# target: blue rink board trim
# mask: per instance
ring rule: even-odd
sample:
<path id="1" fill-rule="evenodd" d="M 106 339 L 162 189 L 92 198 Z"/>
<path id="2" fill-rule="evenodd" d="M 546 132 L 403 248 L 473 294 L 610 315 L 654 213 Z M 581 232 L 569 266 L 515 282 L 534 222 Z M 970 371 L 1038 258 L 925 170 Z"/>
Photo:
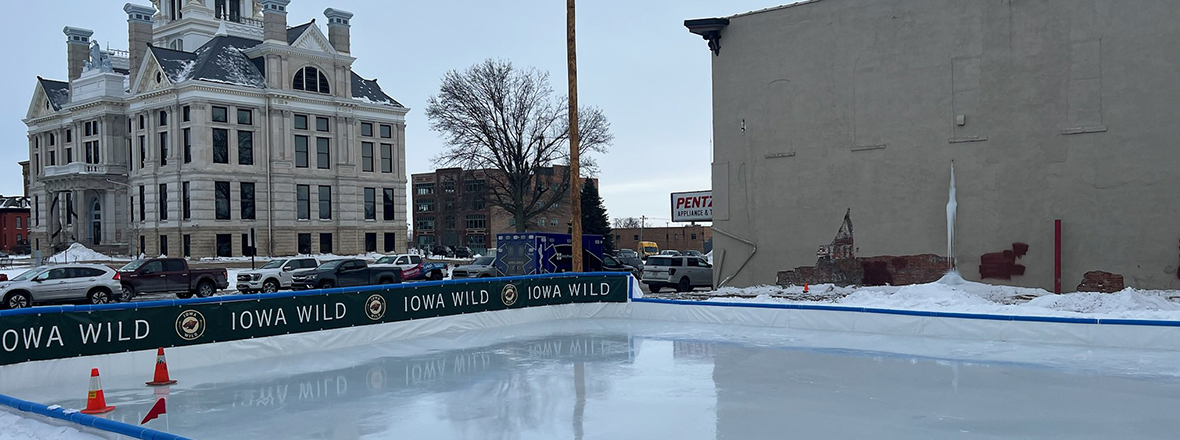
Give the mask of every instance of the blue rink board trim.
<path id="1" fill-rule="evenodd" d="M 341 287 L 329 289 L 316 289 L 301 291 L 290 291 L 265 294 L 243 294 L 216 296 L 205 298 L 175 299 L 124 303 L 114 303 L 98 305 L 64 305 L 40 306 L 18 309 L 0 310 L 0 317 L 34 314 L 35 315 L 68 312 L 80 312 L 110 310 L 123 310 L 167 306 L 199 304 L 224 303 L 239 301 L 253 301 L 262 299 L 326 295 L 336 293 L 350 293 L 394 289 L 412 289 L 451 284 L 484 283 L 492 281 L 509 281 L 533 279 L 565 278 L 583 276 L 631 276 L 625 272 L 599 272 L 569 273 L 562 273 L 503 277 L 491 278 L 479 278 L 456 280 L 426 281 L 385 285 L 354 287 Z M 629 299 L 633 288 L 629 283 L 628 292 Z"/>
<path id="2" fill-rule="evenodd" d="M 97 429 L 143 440 L 192 440 L 187 438 L 164 432 L 120 422 L 110 420 L 77 412 L 67 414 L 64 409 L 50 409 L 45 405 L 39 403 L 27 401 L 0 394 L 0 404 L 22 411 L 62 420 Z"/>
<path id="3" fill-rule="evenodd" d="M 806 304 L 784 304 L 750 303 L 674 300 L 645 298 L 632 298 L 631 302 L 683 305 L 723 307 L 734 307 L 801 310 L 838 311 L 845 312 L 947 318 L 982 320 L 1083 324 L 1138 326 L 1161 327 L 1180 327 L 1180 321 L 1160 320 L 1149 320 L 1114 318 L 1083 318 L 1040 316 L 1007 315 L 907 310 L 844 306 L 837 306 Z"/>

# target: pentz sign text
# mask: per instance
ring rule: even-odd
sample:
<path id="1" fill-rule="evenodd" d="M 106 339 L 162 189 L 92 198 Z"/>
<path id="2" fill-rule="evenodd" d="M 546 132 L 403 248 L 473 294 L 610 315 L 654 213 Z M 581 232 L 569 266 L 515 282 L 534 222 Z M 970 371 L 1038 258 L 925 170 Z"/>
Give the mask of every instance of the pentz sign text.
<path id="1" fill-rule="evenodd" d="M 672 209 L 672 222 L 680 222 L 712 221 L 712 198 L 711 191 L 695 191 L 697 192 L 671 193 Z"/>

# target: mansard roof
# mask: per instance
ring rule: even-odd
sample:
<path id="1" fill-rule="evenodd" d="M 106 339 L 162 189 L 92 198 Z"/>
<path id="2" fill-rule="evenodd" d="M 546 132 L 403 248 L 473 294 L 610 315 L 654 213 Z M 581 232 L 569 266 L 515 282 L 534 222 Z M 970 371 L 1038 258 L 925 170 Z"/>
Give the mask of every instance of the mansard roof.
<path id="1" fill-rule="evenodd" d="M 260 41 L 239 37 L 221 35 L 213 38 L 209 42 L 192 52 L 188 52 L 157 47 L 150 47 L 151 51 L 170 81 L 174 84 L 187 80 L 197 80 L 256 88 L 265 88 L 266 79 L 263 59 L 250 59 L 242 51 L 258 45 Z M 396 107 L 404 107 L 398 102 L 385 94 L 375 80 L 367 80 L 351 71 L 351 88 L 354 99 L 365 102 Z M 305 33 L 308 27 L 314 24 L 314 20 L 308 23 L 288 29 L 288 41 L 293 42 Z M 68 83 L 66 95 L 68 98 Z"/>
<path id="2" fill-rule="evenodd" d="M 68 82 L 57 81 L 38 77 L 38 81 L 44 90 L 54 110 L 57 111 L 69 103 L 69 96 L 70 87 Z"/>
<path id="3" fill-rule="evenodd" d="M 351 83 L 352 95 L 354 99 L 377 104 L 390 105 L 396 107 L 405 107 L 383 92 L 377 83 L 377 79 L 369 80 L 364 79 L 354 72 L 351 72 Z"/>

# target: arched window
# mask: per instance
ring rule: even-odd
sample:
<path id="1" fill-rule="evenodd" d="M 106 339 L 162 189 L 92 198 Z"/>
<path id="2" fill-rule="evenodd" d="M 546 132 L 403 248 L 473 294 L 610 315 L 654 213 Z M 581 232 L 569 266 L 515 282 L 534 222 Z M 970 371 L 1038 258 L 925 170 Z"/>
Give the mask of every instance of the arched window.
<path id="1" fill-rule="evenodd" d="M 319 93 L 330 94 L 330 89 L 327 77 L 315 67 L 308 66 L 300 69 L 295 73 L 292 84 L 293 89 L 302 90 Z"/>

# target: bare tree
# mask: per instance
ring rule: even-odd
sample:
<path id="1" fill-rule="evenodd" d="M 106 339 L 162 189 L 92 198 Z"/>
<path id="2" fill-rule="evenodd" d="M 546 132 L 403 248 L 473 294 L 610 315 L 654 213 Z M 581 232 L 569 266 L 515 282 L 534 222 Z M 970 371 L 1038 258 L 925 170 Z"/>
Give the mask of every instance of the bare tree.
<path id="1" fill-rule="evenodd" d="M 567 196 L 571 185 L 568 169 L 559 176 L 538 179 L 538 172 L 556 165 L 570 164 L 568 106 L 565 96 L 555 97 L 546 74 L 533 68 L 517 69 L 510 62 L 490 59 L 462 71 L 450 71 L 445 74 L 438 95 L 429 98 L 426 112 L 432 129 L 443 134 L 447 148 L 433 160 L 437 165 L 461 167 L 470 170 L 487 169 L 487 204 L 502 208 L 514 218 L 517 232 L 524 232 L 531 219 L 542 213 Z M 596 170 L 594 160 L 583 155 L 589 152 L 604 153 L 613 138 L 609 131 L 609 124 L 600 109 L 593 107 L 578 107 L 580 165 L 584 175 L 593 176 Z M 546 183 L 559 183 L 558 188 Z"/>
<path id="2" fill-rule="evenodd" d="M 640 228 L 641 224 L 640 219 L 633 217 L 624 217 L 620 218 L 613 218 L 613 228 L 617 229 Z"/>

